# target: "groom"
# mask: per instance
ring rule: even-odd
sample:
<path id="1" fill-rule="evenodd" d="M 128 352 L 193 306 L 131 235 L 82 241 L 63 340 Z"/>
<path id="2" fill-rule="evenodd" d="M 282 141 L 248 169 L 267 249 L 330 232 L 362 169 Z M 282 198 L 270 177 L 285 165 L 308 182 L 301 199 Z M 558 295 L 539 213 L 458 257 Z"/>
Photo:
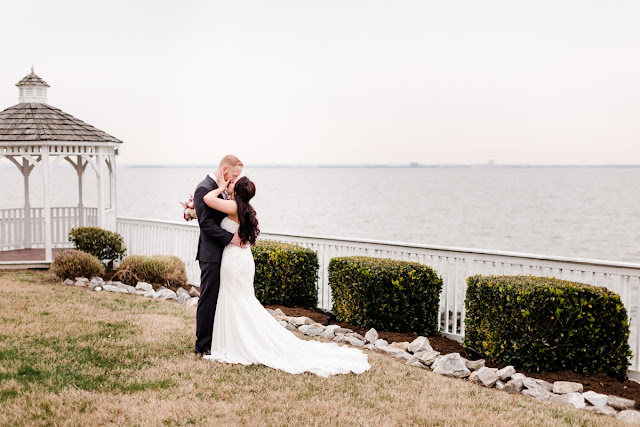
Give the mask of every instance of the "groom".
<path id="1" fill-rule="evenodd" d="M 205 204 L 203 197 L 208 193 L 218 187 L 216 173 L 222 173 L 226 181 L 235 181 L 242 171 L 243 163 L 236 157 L 232 155 L 226 155 L 220 162 L 217 171 L 208 175 L 197 187 L 194 194 L 194 201 L 200 232 L 196 260 L 198 260 L 201 271 L 200 294 L 196 316 L 196 332 L 195 355 L 209 355 L 212 343 L 212 333 L 220 283 L 220 266 L 223 249 L 230 243 L 241 247 L 241 241 L 237 232 L 233 234 L 221 228 L 220 224 L 226 214 L 211 208 Z M 223 193 L 218 197 L 225 198 L 229 197 Z"/>

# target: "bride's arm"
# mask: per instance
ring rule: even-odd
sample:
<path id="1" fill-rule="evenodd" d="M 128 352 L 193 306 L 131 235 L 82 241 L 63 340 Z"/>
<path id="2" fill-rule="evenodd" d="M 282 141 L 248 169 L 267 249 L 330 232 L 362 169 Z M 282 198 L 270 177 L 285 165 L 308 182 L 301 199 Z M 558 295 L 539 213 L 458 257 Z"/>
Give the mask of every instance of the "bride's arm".
<path id="1" fill-rule="evenodd" d="M 203 199 L 206 204 L 213 209 L 220 211 L 229 215 L 235 215 L 237 212 L 237 205 L 235 201 L 231 200 L 224 200 L 217 197 L 222 193 L 223 189 L 220 187 L 209 192 L 205 195 Z"/>

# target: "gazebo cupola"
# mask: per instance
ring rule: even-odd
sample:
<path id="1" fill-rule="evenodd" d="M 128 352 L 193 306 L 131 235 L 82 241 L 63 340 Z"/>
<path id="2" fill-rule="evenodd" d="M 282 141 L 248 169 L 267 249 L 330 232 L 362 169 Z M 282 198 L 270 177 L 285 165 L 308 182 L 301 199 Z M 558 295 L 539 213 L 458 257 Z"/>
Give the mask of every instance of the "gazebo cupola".
<path id="1" fill-rule="evenodd" d="M 18 167 L 24 177 L 24 207 L 0 206 L 0 251 L 44 248 L 44 261 L 52 262 L 52 248 L 70 246 L 67 236 L 71 228 L 78 226 L 97 226 L 111 230 L 116 229 L 116 179 L 115 156 L 122 141 L 48 104 L 47 97 L 48 84 L 35 73 L 32 66 L 31 72 L 16 84 L 19 90 L 19 103 L 0 112 L 0 161 L 5 158 Z M 77 206 L 52 206 L 52 195 L 57 189 L 52 187 L 50 177 L 56 165 L 63 160 L 71 164 L 77 173 L 78 201 Z M 95 188 L 97 206 L 85 206 L 83 199 L 83 176 L 88 166 L 95 171 L 97 184 Z M 32 206 L 29 183 L 30 174 L 35 168 L 42 180 L 42 200 L 35 201 L 36 207 Z"/>
<path id="2" fill-rule="evenodd" d="M 34 73 L 34 69 L 32 66 L 30 74 L 26 76 L 19 82 L 15 85 L 19 88 L 19 103 L 47 103 L 47 89 L 49 85 Z"/>

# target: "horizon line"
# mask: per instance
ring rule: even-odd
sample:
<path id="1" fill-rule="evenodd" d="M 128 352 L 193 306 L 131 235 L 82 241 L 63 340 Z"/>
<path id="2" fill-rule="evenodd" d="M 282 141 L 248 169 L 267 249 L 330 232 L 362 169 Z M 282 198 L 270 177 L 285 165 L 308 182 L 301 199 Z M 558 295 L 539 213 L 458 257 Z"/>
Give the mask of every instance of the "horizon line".
<path id="1" fill-rule="evenodd" d="M 422 164 L 418 163 L 400 164 L 337 164 L 325 163 L 321 164 L 295 163 L 289 163 L 285 164 L 246 164 L 245 167 L 254 168 L 409 168 L 413 169 L 426 168 L 532 168 L 640 168 L 640 164 L 529 164 L 523 163 L 497 164 L 493 163 L 445 164 Z M 130 168 L 217 168 L 217 164 L 174 164 L 152 163 L 147 164 L 135 163 L 120 163 L 116 166 Z"/>

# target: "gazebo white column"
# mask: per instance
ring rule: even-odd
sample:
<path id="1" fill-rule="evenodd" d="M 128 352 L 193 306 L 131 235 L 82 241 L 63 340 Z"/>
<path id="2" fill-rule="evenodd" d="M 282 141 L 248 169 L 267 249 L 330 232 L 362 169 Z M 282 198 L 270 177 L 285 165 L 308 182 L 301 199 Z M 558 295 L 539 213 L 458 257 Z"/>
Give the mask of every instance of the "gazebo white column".
<path id="1" fill-rule="evenodd" d="M 45 253 L 45 262 L 53 262 L 52 249 L 52 228 L 51 213 L 50 192 L 49 183 L 50 173 L 49 146 L 45 144 L 42 148 L 42 161 L 41 159 L 43 182 L 43 201 L 44 219 L 45 225 L 44 229 Z"/>
<path id="2" fill-rule="evenodd" d="M 104 200 L 103 192 L 104 160 L 104 156 L 102 155 L 102 151 L 100 147 L 97 147 L 96 164 L 97 186 L 97 202 L 98 212 L 97 223 L 98 227 L 103 228 L 105 223 Z"/>
<path id="3" fill-rule="evenodd" d="M 30 195 L 29 180 L 30 174 L 34 166 L 29 164 L 28 160 L 25 158 L 23 158 L 23 162 L 21 170 L 23 175 L 24 181 L 24 222 L 24 245 L 26 249 L 30 249 L 32 244 L 31 235 L 31 216 Z"/>

